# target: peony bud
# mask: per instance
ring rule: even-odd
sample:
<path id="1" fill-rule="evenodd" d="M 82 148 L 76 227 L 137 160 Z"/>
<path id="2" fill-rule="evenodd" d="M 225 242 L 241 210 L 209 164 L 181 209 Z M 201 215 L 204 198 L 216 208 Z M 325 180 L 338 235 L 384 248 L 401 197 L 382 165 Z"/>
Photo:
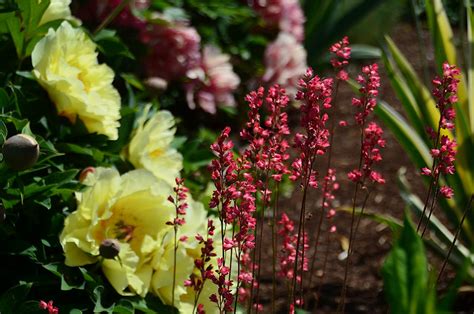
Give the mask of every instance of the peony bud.
<path id="1" fill-rule="evenodd" d="M 79 176 L 79 180 L 82 184 L 84 182 L 89 174 L 97 172 L 95 171 L 97 170 L 93 167 L 90 166 L 85 168 L 80 172 Z"/>
<path id="2" fill-rule="evenodd" d="M 32 167 L 36 162 L 39 156 L 39 146 L 36 140 L 29 135 L 21 134 L 17 134 L 7 139 L 4 144 L 2 150 L 4 160 L 8 166 L 12 169 L 17 171 L 21 171 Z"/>
<path id="3" fill-rule="evenodd" d="M 104 240 L 103 240 L 99 248 L 100 255 L 105 258 L 108 259 L 114 259 L 119 254 L 120 250 L 120 245 L 117 239 L 106 239 Z"/>

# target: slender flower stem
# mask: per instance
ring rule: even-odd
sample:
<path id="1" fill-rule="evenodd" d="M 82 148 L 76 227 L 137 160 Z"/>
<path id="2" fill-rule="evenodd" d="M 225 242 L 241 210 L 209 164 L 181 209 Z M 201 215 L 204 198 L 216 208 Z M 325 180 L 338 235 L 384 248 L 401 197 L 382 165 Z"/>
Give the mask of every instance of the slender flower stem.
<path id="1" fill-rule="evenodd" d="M 349 240 L 349 244 L 347 256 L 345 266 L 343 286 L 341 296 L 341 301 L 338 308 L 341 308 L 341 313 L 344 313 L 345 309 L 345 301 L 347 290 L 348 269 L 349 269 L 353 238 L 354 230 L 355 216 L 356 202 L 360 184 L 360 182 L 356 182 L 356 185 L 354 191 L 352 207 L 351 220 L 351 224 Z M 360 154 L 359 165 L 358 169 L 361 170 L 362 166 L 363 159 L 362 155 L 363 151 L 363 145 L 364 135 L 363 131 L 364 129 L 362 124 L 360 131 Z"/>
<path id="2" fill-rule="evenodd" d="M 440 271 L 437 278 L 436 283 L 440 280 L 442 274 L 446 266 L 451 254 L 456 242 L 462 228 L 465 219 L 472 205 L 474 198 L 474 194 L 472 194 L 470 199 L 465 209 L 461 220 L 456 231 L 453 241 L 451 243 L 450 247 L 446 256 L 444 260 Z"/>
<path id="3" fill-rule="evenodd" d="M 172 307 L 174 307 L 175 297 L 176 276 L 176 272 L 177 254 L 177 247 L 178 249 L 177 242 L 177 226 L 175 223 L 174 228 L 174 250 L 173 255 L 174 253 L 173 268 L 173 277 L 172 296 Z"/>
<path id="4" fill-rule="evenodd" d="M 327 232 L 326 237 L 325 243 L 326 245 L 326 249 L 324 253 L 324 258 L 322 270 L 322 274 L 320 282 L 316 295 L 316 303 L 314 307 L 313 312 L 317 312 L 317 309 L 319 304 L 322 286 L 323 281 L 325 276 L 327 265 L 329 250 L 330 240 L 329 242 L 330 236 L 330 232 Z"/>
<path id="5" fill-rule="evenodd" d="M 264 227 L 265 211 L 268 205 L 267 201 L 268 199 L 267 193 L 269 186 L 269 171 L 267 170 L 265 178 L 265 183 L 263 187 L 263 200 L 262 209 L 260 215 L 260 219 L 259 223 L 260 227 L 260 231 L 258 245 L 258 257 L 257 280 L 256 297 L 255 295 L 257 310 L 256 308 L 256 313 L 258 313 L 259 299 L 260 286 L 261 270 L 262 248 Z M 271 160 L 271 154 L 269 158 Z"/>
<path id="6" fill-rule="evenodd" d="M 421 234 L 421 238 L 423 238 L 424 235 L 430 222 L 431 216 L 433 212 L 436 205 L 436 202 L 438 198 L 439 193 L 439 189 L 438 185 L 439 181 L 439 175 L 438 175 L 435 181 L 435 188 L 434 195 L 433 195 L 429 211 L 428 215 L 427 220 L 424 226 Z"/>
<path id="7" fill-rule="evenodd" d="M 349 240 L 349 245 L 346 259 L 343 286 L 341 296 L 341 301 L 339 305 L 340 310 L 341 309 L 340 313 L 344 313 L 345 309 L 345 302 L 347 286 L 348 271 L 349 265 L 349 260 L 351 255 L 350 253 L 352 249 L 351 247 L 352 243 L 353 233 L 354 229 L 355 215 L 356 200 L 359 187 L 359 183 L 356 183 L 356 185 L 353 197 L 353 203 L 351 217 L 351 224 Z"/>
<path id="8" fill-rule="evenodd" d="M 427 196 L 425 200 L 423 211 L 417 226 L 417 232 L 419 231 L 425 216 L 426 211 L 429 201 L 431 195 L 434 187 L 436 188 L 437 184 L 437 178 L 432 178 L 429 188 Z M 434 147 L 437 148 L 439 144 L 441 134 L 441 130 L 442 114 L 441 115 L 438 123 L 437 138 Z M 433 158 L 433 162 L 431 170 L 431 173 L 433 173 L 436 166 L 436 158 Z"/>
<path id="9" fill-rule="evenodd" d="M 312 167 L 313 169 L 314 156 L 312 156 L 311 159 L 306 161 L 305 170 L 306 174 L 304 178 L 305 179 L 305 183 L 303 187 L 303 197 L 301 205 L 300 212 L 298 232 L 295 261 L 293 275 L 292 289 L 291 289 L 290 293 L 292 304 L 296 304 L 295 299 L 296 289 L 298 270 L 298 260 L 301 241 L 301 237 L 303 228 L 305 221 L 306 201 L 311 172 Z M 304 258 L 302 261 L 302 268 L 304 264 Z M 304 245 L 304 233 L 303 235 L 303 247 Z"/>
<path id="10" fill-rule="evenodd" d="M 323 195 L 321 205 L 321 213 L 319 221 L 314 244 L 315 248 L 312 255 L 311 260 L 311 265 L 309 277 L 308 289 L 311 289 L 314 272 L 315 263 L 319 245 L 318 244 L 320 236 L 323 221 L 326 198 L 326 192 L 327 186 L 326 184 L 322 193 Z M 331 168 L 332 158 L 332 150 L 334 138 L 335 128 L 334 119 L 330 119 L 330 129 L 329 146 L 327 152 L 328 156 L 326 168 L 326 176 L 328 175 Z M 336 80 L 336 83 L 334 88 L 334 92 L 333 107 L 337 102 L 338 91 L 340 80 Z"/>
<path id="11" fill-rule="evenodd" d="M 278 213 L 279 193 L 279 181 L 276 186 L 276 192 L 275 203 L 273 208 L 272 227 L 272 304 L 271 309 L 272 307 L 272 313 L 275 313 L 276 281 L 276 271 L 277 249 L 277 242 L 276 231 L 275 227 L 276 227 L 277 220 L 276 218 Z"/>
<path id="12" fill-rule="evenodd" d="M 113 9 L 112 11 L 102 22 L 95 30 L 93 33 L 95 35 L 98 33 L 112 22 L 122 11 L 130 2 L 132 0 L 122 0 L 120 4 Z"/>

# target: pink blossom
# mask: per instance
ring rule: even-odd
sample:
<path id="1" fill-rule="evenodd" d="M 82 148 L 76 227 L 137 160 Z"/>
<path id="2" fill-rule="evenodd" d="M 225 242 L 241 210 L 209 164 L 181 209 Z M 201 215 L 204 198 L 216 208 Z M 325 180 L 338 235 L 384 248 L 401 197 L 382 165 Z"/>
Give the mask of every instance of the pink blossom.
<path id="1" fill-rule="evenodd" d="M 294 145 L 298 150 L 299 154 L 292 164 L 292 171 L 291 180 L 301 179 L 303 187 L 307 181 L 308 185 L 314 188 L 318 187 L 317 180 L 318 173 L 313 168 L 316 157 L 325 154 L 330 145 L 329 140 L 330 133 L 326 124 L 329 118 L 327 113 L 327 109 L 331 108 L 333 79 L 323 79 L 313 73 L 312 69 L 308 69 L 305 76 L 299 82 L 300 89 L 296 95 L 296 99 L 301 101 L 301 121 L 300 123 L 303 129 L 302 133 L 296 133 L 294 140 Z"/>
<path id="2" fill-rule="evenodd" d="M 294 277 L 294 272 L 297 253 L 299 262 L 299 263 L 303 263 L 302 268 L 304 272 L 308 271 L 308 259 L 304 253 L 309 248 L 308 241 L 308 237 L 306 233 L 302 236 L 302 244 L 297 250 L 298 235 L 295 231 L 294 223 L 284 212 L 278 224 L 280 227 L 278 234 L 282 240 L 282 246 L 280 252 L 280 268 L 279 275 L 285 279 L 291 281 Z M 301 281 L 301 277 L 298 275 L 296 279 L 299 283 Z M 301 268 L 299 265 L 297 269 Z M 304 254 L 303 261 L 302 260 Z"/>
<path id="3" fill-rule="evenodd" d="M 444 129 L 453 129 L 454 127 L 455 109 L 451 106 L 458 101 L 457 92 L 459 81 L 456 77 L 460 74 L 460 70 L 454 65 L 450 65 L 446 62 L 442 65 L 443 73 L 443 77 L 435 77 L 432 82 L 434 86 L 432 93 L 437 100 L 436 106 L 440 112 L 440 127 Z"/>
<path id="4" fill-rule="evenodd" d="M 439 191 L 443 197 L 449 199 L 453 197 L 454 196 L 454 192 L 452 188 L 447 186 L 444 186 L 440 187 Z"/>
<path id="5" fill-rule="evenodd" d="M 145 69 L 149 77 L 157 77 L 169 81 L 185 78 L 185 77 L 196 78 L 196 71 L 200 71 L 201 60 L 200 45 L 201 38 L 195 29 L 183 23 L 176 23 L 174 24 L 161 24 L 149 25 L 141 31 L 140 38 L 143 43 L 148 46 L 148 54 L 145 60 Z"/>
<path id="6" fill-rule="evenodd" d="M 372 169 L 373 164 L 380 162 L 382 159 L 380 149 L 385 147 L 385 141 L 382 137 L 383 133 L 383 129 L 374 122 L 370 122 L 368 126 L 364 129 L 362 146 L 361 150 L 362 156 L 362 162 L 360 170 L 356 169 L 348 173 L 348 177 L 351 181 L 356 182 L 364 183 L 367 178 L 375 183 L 384 184 L 385 180 L 381 174 Z"/>
<path id="7" fill-rule="evenodd" d="M 301 43 L 304 39 L 304 29 L 305 17 L 300 5 L 299 0 L 253 0 L 251 4 L 255 11 L 259 13 L 267 24 L 274 26 L 278 26 L 281 31 L 291 34 Z"/>
<path id="8" fill-rule="evenodd" d="M 41 300 L 40 302 L 39 300 L 39 308 L 44 310 L 48 310 L 48 314 L 57 314 L 59 313 L 59 309 L 53 305 L 53 301 L 51 300 L 47 302 Z"/>
<path id="9" fill-rule="evenodd" d="M 269 85 L 277 84 L 286 89 L 289 95 L 293 95 L 297 92 L 295 86 L 297 86 L 299 79 L 305 72 L 307 67 L 306 60 L 307 54 L 304 48 L 291 34 L 285 33 L 280 33 L 275 41 L 268 45 L 265 52 L 265 64 L 266 70 L 263 76 L 262 80 Z"/>
<path id="10" fill-rule="evenodd" d="M 349 40 L 346 35 L 341 41 L 332 45 L 329 50 L 334 56 L 330 61 L 333 68 L 337 71 L 336 78 L 340 80 L 344 81 L 348 80 L 348 73 L 344 69 L 349 63 L 351 53 L 351 49 L 349 46 Z"/>
<path id="11" fill-rule="evenodd" d="M 362 67 L 362 74 L 358 75 L 357 82 L 362 86 L 358 89 L 361 95 L 359 98 L 353 98 L 352 101 L 353 106 L 357 107 L 358 111 L 355 115 L 355 119 L 357 123 L 362 126 L 365 124 L 367 116 L 373 111 L 375 107 L 377 102 L 376 98 L 378 95 L 378 90 L 380 86 L 380 77 L 378 71 L 378 66 L 376 63 L 371 65 Z"/>
<path id="12" fill-rule="evenodd" d="M 227 106 L 235 106 L 235 100 L 232 94 L 240 83 L 240 79 L 234 72 L 232 66 L 229 61 L 231 56 L 222 53 L 219 49 L 213 46 L 205 46 L 203 50 L 201 62 L 201 68 L 205 77 L 198 77 L 186 86 L 188 104 L 191 109 L 196 108 L 196 102 L 204 110 L 213 114 L 216 112 L 216 106 L 220 104 Z"/>

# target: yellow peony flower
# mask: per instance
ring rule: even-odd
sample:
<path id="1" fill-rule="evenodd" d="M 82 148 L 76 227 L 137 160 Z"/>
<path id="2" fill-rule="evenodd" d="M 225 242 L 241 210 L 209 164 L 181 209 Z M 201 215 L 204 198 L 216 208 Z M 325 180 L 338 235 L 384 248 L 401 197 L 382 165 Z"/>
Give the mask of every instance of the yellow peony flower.
<path id="1" fill-rule="evenodd" d="M 51 21 L 59 19 L 72 19 L 70 7 L 71 1 L 72 0 L 51 0 L 49 6 L 44 13 L 40 22 L 40 25 L 44 24 Z"/>
<path id="2" fill-rule="evenodd" d="M 144 168 L 150 171 L 156 176 L 174 186 L 175 178 L 178 177 L 183 166 L 182 161 L 182 156 L 176 149 L 171 147 L 171 142 L 173 141 L 175 132 L 175 120 L 171 113 L 167 111 L 157 111 L 145 124 L 145 118 L 147 115 L 149 107 L 147 107 L 143 116 L 126 150 L 125 154 L 128 160 L 137 168 Z"/>
<path id="3" fill-rule="evenodd" d="M 48 93 L 51 99 L 56 106 L 59 115 L 66 117 L 74 124 L 78 116 L 89 132 L 94 132 L 105 135 L 112 140 L 117 140 L 120 115 L 120 96 L 118 92 L 112 85 L 114 73 L 107 65 L 98 63 L 95 43 L 79 28 L 74 28 L 65 20 L 56 31 L 50 27 L 47 35 L 37 43 L 32 53 L 33 74 L 41 85 Z"/>
<path id="4" fill-rule="evenodd" d="M 65 253 L 65 263 L 69 266 L 79 266 L 94 263 L 100 260 L 99 253 L 99 247 L 104 239 L 117 239 L 120 243 L 119 259 L 104 259 L 102 265 L 103 272 L 117 292 L 123 295 L 137 295 L 145 296 L 148 291 L 154 270 L 151 263 L 156 251 L 160 249 L 162 235 L 167 232 L 172 232 L 173 228 L 165 224 L 175 216 L 175 208 L 167 199 L 173 192 L 171 187 L 163 181 L 156 178 L 149 172 L 142 169 L 132 171 L 121 176 L 115 169 L 97 168 L 95 172 L 88 175 L 83 184 L 90 185 L 84 192 L 77 195 L 78 201 L 78 209 L 66 218 L 64 228 L 60 236 L 60 241 Z"/>

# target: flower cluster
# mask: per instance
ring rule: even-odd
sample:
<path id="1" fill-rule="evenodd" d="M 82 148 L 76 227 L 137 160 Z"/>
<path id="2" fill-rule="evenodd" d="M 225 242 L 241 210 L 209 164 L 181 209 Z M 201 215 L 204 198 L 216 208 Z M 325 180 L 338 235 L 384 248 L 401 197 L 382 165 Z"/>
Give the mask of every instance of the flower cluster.
<path id="1" fill-rule="evenodd" d="M 358 75 L 357 82 L 362 86 L 358 89 L 361 95 L 360 98 L 352 98 L 352 105 L 358 108 L 358 111 L 355 116 L 355 121 L 361 126 L 365 125 L 367 116 L 373 111 L 375 107 L 377 102 L 376 98 L 378 95 L 378 90 L 380 86 L 380 77 L 378 71 L 378 64 L 374 64 L 367 66 L 362 67 L 362 74 Z"/>
<path id="2" fill-rule="evenodd" d="M 205 301 L 215 290 L 209 287 L 199 296 L 195 296 L 195 291 L 184 286 L 184 281 L 197 271 L 194 261 L 199 255 L 202 243 L 194 236 L 207 230 L 207 213 L 202 204 L 195 202 L 187 196 L 182 186 L 182 180 L 178 179 L 180 186 L 174 189 L 164 181 L 159 179 L 145 169 L 134 170 L 121 175 L 115 169 L 96 168 L 95 172 L 89 172 L 83 183 L 87 188 L 81 193 L 77 193 L 78 209 L 67 217 L 60 239 L 66 258 L 65 263 L 69 266 L 81 266 L 101 261 L 102 270 L 111 284 L 119 294 L 145 296 L 150 290 L 166 304 L 171 304 L 174 297 L 174 304 L 180 311 L 187 312 L 192 308 L 195 297 L 208 307 Z M 114 241 L 116 254 L 104 256 L 101 247 L 105 240 Z M 186 211 L 186 218 L 193 224 L 181 224 L 181 220 L 176 220 L 176 212 L 180 217 Z M 175 231 L 170 222 L 180 225 L 175 236 L 181 241 L 178 247 L 174 244 Z M 168 198 L 174 192 L 180 203 L 177 207 Z M 174 271 L 174 255 L 179 263 Z M 176 285 L 173 290 L 173 273 L 175 273 Z M 216 264 L 215 259 L 206 261 Z M 183 201 L 188 198 L 186 206 Z"/>
<path id="3" fill-rule="evenodd" d="M 204 76 L 195 78 L 192 82 L 186 85 L 188 106 L 194 110 L 196 102 L 204 110 L 212 114 L 216 113 L 217 104 L 221 104 L 227 106 L 235 106 L 235 100 L 232 92 L 237 89 L 241 79 L 234 73 L 230 60 L 230 56 L 222 53 L 219 49 L 213 46 L 205 46 L 202 53 L 201 66 Z"/>
<path id="4" fill-rule="evenodd" d="M 335 198 L 334 192 L 339 189 L 339 184 L 336 180 L 336 170 L 332 168 L 329 168 L 325 177 L 324 176 L 323 188 L 322 186 L 323 198 L 322 210 L 323 214 L 327 209 L 326 219 L 330 219 L 334 217 L 336 213 L 335 209 L 332 207 L 334 202 Z M 335 226 L 331 227 L 332 228 Z"/>
<path id="5" fill-rule="evenodd" d="M 46 302 L 41 300 L 39 303 L 39 308 L 44 310 L 48 310 L 48 314 L 57 314 L 59 313 L 59 309 L 53 305 L 53 301 Z"/>
<path id="6" fill-rule="evenodd" d="M 384 184 L 385 180 L 380 173 L 372 169 L 374 163 L 380 162 L 382 159 L 380 148 L 385 148 L 385 141 L 382 137 L 383 133 L 383 129 L 374 122 L 370 122 L 368 126 L 364 130 L 362 146 L 361 151 L 362 155 L 361 162 L 362 162 L 361 167 L 348 173 L 348 178 L 352 181 L 364 184 L 366 177 L 375 183 Z"/>
<path id="7" fill-rule="evenodd" d="M 173 226 L 180 226 L 184 225 L 185 221 L 185 217 L 182 217 L 186 215 L 186 210 L 188 207 L 186 201 L 188 190 L 184 185 L 184 179 L 176 178 L 175 181 L 176 185 L 173 189 L 175 196 L 170 195 L 167 200 L 174 205 L 176 210 L 176 213 L 173 221 L 169 221 L 165 224 Z M 187 238 L 182 238 L 183 242 Z"/>
<path id="8" fill-rule="evenodd" d="M 306 272 L 308 269 L 308 259 L 305 254 L 303 260 L 303 252 L 309 248 L 308 237 L 306 232 L 302 238 L 302 244 L 298 250 L 297 247 L 298 235 L 295 233 L 294 222 L 284 213 L 283 213 L 279 222 L 280 228 L 278 234 L 282 240 L 282 247 L 280 253 L 280 268 L 279 275 L 283 278 L 285 278 L 291 282 L 294 277 L 294 272 L 297 253 L 300 264 L 302 260 L 302 270 Z M 301 282 L 301 274 L 298 274 L 296 278 L 297 282 Z M 296 268 L 301 270 L 301 267 Z"/>
<path id="9" fill-rule="evenodd" d="M 248 118 L 245 127 L 240 134 L 241 138 L 249 144 L 243 155 L 244 159 L 250 163 L 250 167 L 262 172 L 268 172 L 275 181 L 281 181 L 283 175 L 288 173 L 285 162 L 290 158 L 287 152 L 289 145 L 285 137 L 290 133 L 288 125 L 288 118 L 287 113 L 283 111 L 290 101 L 286 94 L 285 90 L 276 85 L 270 88 L 265 96 L 265 91 L 262 87 L 248 94 L 246 98 L 249 107 Z M 268 114 L 265 120 L 261 122 L 261 115 L 260 111 L 264 104 Z M 262 191 L 263 195 L 269 196 L 268 192 Z"/>
<path id="10" fill-rule="evenodd" d="M 107 65 L 98 63 L 95 43 L 81 29 L 72 27 L 66 20 L 55 30 L 51 27 L 46 36 L 37 43 L 32 53 L 33 74 L 37 80 L 48 93 L 52 101 L 56 106 L 59 115 L 66 117 L 70 122 L 75 123 L 79 117 L 89 132 L 94 132 L 105 135 L 112 140 L 117 140 L 120 115 L 120 96 L 118 92 L 112 85 L 114 73 Z"/>
<path id="11" fill-rule="evenodd" d="M 304 38 L 304 29 L 305 17 L 298 0 L 254 0 L 250 2 L 254 10 L 260 14 L 266 23 L 277 26 L 279 27 L 280 31 L 288 33 L 295 37 L 300 42 L 302 42 Z"/>
<path id="12" fill-rule="evenodd" d="M 191 76 L 194 71 L 199 68 L 201 60 L 200 46 L 201 38 L 195 29 L 182 22 L 173 24 L 149 24 L 140 34 L 140 38 L 143 43 L 147 45 L 149 52 L 145 60 L 147 74 L 151 77 L 158 77 L 167 81 L 171 81 Z"/>
<path id="13" fill-rule="evenodd" d="M 315 189 L 318 185 L 317 180 L 317 172 L 313 169 L 314 161 L 317 156 L 324 155 L 330 145 L 329 140 L 330 133 L 326 125 L 329 116 L 325 111 L 331 107 L 331 100 L 333 80 L 330 78 L 323 79 L 316 75 L 314 75 L 312 70 L 308 69 L 305 76 L 300 81 L 300 89 L 296 97 L 301 103 L 300 111 L 301 113 L 301 125 L 306 133 L 296 133 L 294 141 L 295 145 L 299 152 L 298 156 L 292 164 L 292 174 L 290 179 L 295 180 L 301 178 L 303 187 L 307 184 Z"/>
<path id="14" fill-rule="evenodd" d="M 199 295 L 202 291 L 207 280 L 211 280 L 215 277 L 213 269 L 214 265 L 210 262 L 212 258 L 217 256 L 215 250 L 213 237 L 215 233 L 215 228 L 213 220 L 209 219 L 207 224 L 206 233 L 206 239 L 201 234 L 197 234 L 195 238 L 199 243 L 201 247 L 200 251 L 201 253 L 199 257 L 194 260 L 195 269 L 197 270 L 197 274 L 193 272 L 189 278 L 184 283 L 186 287 L 190 287 L 195 291 L 194 304 L 194 308 L 197 306 L 200 312 L 204 313 L 204 308 L 203 304 L 198 304 L 199 299 Z"/>
<path id="15" fill-rule="evenodd" d="M 443 77 L 437 77 L 432 81 L 434 88 L 432 92 L 437 101 L 435 106 L 439 109 L 440 115 L 440 127 L 443 129 L 453 129 L 454 127 L 455 109 L 451 106 L 458 101 L 457 93 L 459 81 L 460 80 L 455 77 L 460 75 L 460 70 L 456 66 L 445 63 L 442 65 L 443 73 Z"/>
<path id="16" fill-rule="evenodd" d="M 348 73 L 344 69 L 349 63 L 351 53 L 351 49 L 349 46 L 349 40 L 346 35 L 342 40 L 332 45 L 329 50 L 334 56 L 330 61 L 333 67 L 337 72 L 336 78 L 345 82 L 348 78 Z"/>
<path id="17" fill-rule="evenodd" d="M 443 73 L 442 77 L 436 77 L 432 82 L 434 86 L 433 95 L 436 99 L 436 106 L 439 110 L 440 114 L 437 133 L 429 127 L 427 129 L 429 135 L 433 141 L 433 147 L 430 152 L 433 159 L 433 164 L 431 169 L 425 167 L 421 169 L 421 174 L 432 177 L 433 182 L 438 182 L 438 179 L 441 174 L 447 175 L 455 173 L 455 168 L 454 164 L 455 160 L 457 142 L 446 135 L 441 135 L 441 129 L 454 129 L 455 125 L 454 121 L 455 115 L 455 110 L 452 105 L 458 101 L 457 94 L 459 79 L 455 78 L 461 73 L 456 66 L 445 63 L 442 65 Z M 451 198 L 454 194 L 453 188 L 447 186 L 443 186 L 439 188 L 440 194 L 446 198 Z"/>
<path id="18" fill-rule="evenodd" d="M 301 76 L 305 73 L 307 66 L 306 61 L 307 53 L 303 46 L 289 33 L 281 32 L 275 40 L 266 47 L 264 61 L 266 69 L 262 79 L 266 84 L 271 85 L 277 84 L 286 89 L 290 95 L 294 95 L 296 92 L 296 86 Z"/>

